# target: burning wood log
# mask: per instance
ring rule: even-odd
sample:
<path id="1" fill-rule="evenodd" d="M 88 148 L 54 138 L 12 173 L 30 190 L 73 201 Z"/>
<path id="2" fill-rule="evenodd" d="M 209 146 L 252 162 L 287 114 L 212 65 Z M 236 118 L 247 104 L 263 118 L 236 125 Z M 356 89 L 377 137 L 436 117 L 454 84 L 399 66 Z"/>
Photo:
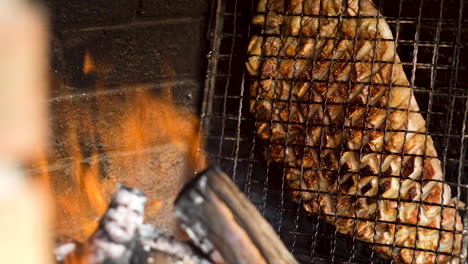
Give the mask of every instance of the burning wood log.
<path id="1" fill-rule="evenodd" d="M 107 211 L 102 218 L 96 231 L 86 242 L 81 244 L 73 243 L 67 243 L 62 245 L 56 249 L 56 258 L 59 263 L 69 264 L 86 263 L 127 264 L 143 264 L 151 262 L 150 252 L 161 252 L 168 255 L 182 264 L 209 264 L 213 263 L 191 244 L 165 235 L 152 225 L 143 224 L 145 206 L 147 199 L 145 195 L 139 190 L 120 185 L 114 195 Z"/>
<path id="2" fill-rule="evenodd" d="M 298 263 L 282 243 L 273 229 L 252 204 L 231 180 L 221 171 L 217 169 L 208 169 L 183 189 L 175 204 L 176 217 L 182 221 L 182 226 L 190 237 L 201 250 L 209 255 L 216 248 L 228 264 L 259 264 L 266 263 L 273 264 L 277 263 L 288 264 Z"/>
<path id="3" fill-rule="evenodd" d="M 289 264 L 298 263 L 281 242 L 272 228 L 256 209 L 237 187 L 224 173 L 216 169 L 209 169 L 184 187 L 175 204 L 176 215 L 182 222 L 183 227 L 194 243 L 178 240 L 161 232 L 155 226 L 143 223 L 145 206 L 147 199 L 142 191 L 120 185 L 114 195 L 106 212 L 102 218 L 96 231 L 85 243 L 66 243 L 56 249 L 56 258 L 59 263 L 70 264 L 84 263 L 129 264 L 143 264 L 153 262 L 150 253 L 160 252 L 169 256 L 179 264 L 211 264 L 215 263 L 244 264 L 280 263 Z"/>

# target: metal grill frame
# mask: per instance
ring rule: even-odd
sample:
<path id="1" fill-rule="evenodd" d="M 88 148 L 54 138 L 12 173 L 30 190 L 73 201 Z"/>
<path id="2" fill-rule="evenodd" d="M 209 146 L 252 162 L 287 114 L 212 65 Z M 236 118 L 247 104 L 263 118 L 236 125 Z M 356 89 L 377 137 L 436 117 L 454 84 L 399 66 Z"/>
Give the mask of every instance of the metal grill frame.
<path id="1" fill-rule="evenodd" d="M 327 227 L 323 227 L 324 223 L 319 219 L 321 215 L 309 215 L 298 205 L 288 201 L 287 194 L 291 189 L 286 187 L 285 178 L 286 160 L 281 168 L 274 167 L 269 156 L 264 165 L 256 153 L 259 147 L 254 131 L 258 121 L 257 117 L 245 112 L 250 99 L 259 99 L 250 97 L 248 91 L 249 77 L 243 64 L 247 57 L 247 45 L 254 30 L 250 25 L 251 17 L 255 13 L 257 0 L 213 0 L 211 16 L 212 24 L 210 33 L 211 43 L 202 105 L 201 122 L 201 130 L 210 162 L 226 171 L 246 193 L 263 214 L 276 228 L 281 237 L 301 262 L 347 262 L 366 263 L 360 255 L 370 254 L 369 261 L 375 263 L 388 263 L 374 255 L 374 250 L 367 251 L 361 244 L 373 247 L 378 244 L 367 242 L 357 241 L 355 237 L 348 238 Z M 401 65 L 411 67 L 410 84 L 407 88 L 414 90 L 416 99 L 420 102 L 418 96 L 428 92 L 427 110 L 415 111 L 424 115 L 428 128 L 424 136 L 443 137 L 443 149 L 437 148 L 440 157 L 431 157 L 441 159 L 444 176 L 446 172 L 448 147 L 451 140 L 459 140 L 459 159 L 450 161 L 458 164 L 456 181 L 445 180 L 457 194 L 458 200 L 468 204 L 468 160 L 466 160 L 468 145 L 468 86 L 458 84 L 459 72 L 468 72 L 468 62 L 463 63 L 462 53 L 468 51 L 468 32 L 463 33 L 463 24 L 468 22 L 468 17 L 463 18 L 464 0 L 460 0 L 460 7 L 457 21 L 443 18 L 444 0 L 438 0 L 440 9 L 438 18 L 423 18 L 422 13 L 424 0 L 409 0 L 419 4 L 418 17 L 400 17 L 403 7 L 403 0 L 398 1 L 398 15 L 394 17 L 386 17 L 383 8 L 385 0 L 375 1 L 381 15 L 377 18 L 384 18 L 390 24 L 395 24 L 394 30 L 395 40 L 371 39 L 375 41 L 395 41 L 395 54 L 401 55 L 397 49 L 404 45 L 413 47 L 413 58 L 411 62 L 402 60 Z M 455 102 L 464 101 L 464 107 L 461 131 L 453 133 Z M 464 223 L 464 233 L 462 249 L 462 255 L 467 256 L 468 236 L 468 207 L 459 210 Z M 431 117 L 448 115 L 445 131 L 430 131 Z M 415 85 L 417 78 L 415 73 L 419 70 L 430 70 L 430 89 Z M 449 103 L 448 113 L 433 110 L 434 97 L 447 95 Z M 449 87 L 440 87 L 436 86 L 438 70 L 449 70 L 452 74 Z M 444 30 L 443 25 L 457 26 L 456 38 L 453 42 L 445 41 L 441 35 Z M 438 63 L 439 52 L 440 48 L 453 48 L 452 63 Z M 430 63 L 417 61 L 419 48 L 433 48 L 433 55 Z M 433 41 L 421 40 L 420 36 L 425 27 L 432 24 L 437 32 Z M 400 29 L 407 25 L 415 25 L 414 40 L 400 38 Z M 328 254 L 317 254 L 316 250 L 321 238 L 330 243 Z M 344 258 L 335 250 L 343 244 L 350 245 L 351 255 Z M 282 170 L 281 181 L 273 185 L 271 175 L 273 170 Z M 305 246 L 299 242 L 301 236 L 312 238 L 310 244 Z M 386 107 L 388 116 L 388 110 L 397 110 L 412 111 L 407 109 L 398 109 Z M 310 230 L 304 231 L 303 226 L 313 226 Z M 421 133 L 414 131 L 395 131 L 409 133 Z M 394 153 L 402 156 L 413 156 L 410 154 Z M 357 19 L 366 18 L 358 13 Z M 430 156 L 420 155 L 412 155 L 425 158 Z M 397 200 L 398 205 L 402 201 L 399 196 Z M 384 128 L 383 133 L 392 131 Z M 429 203 L 417 201 L 420 205 Z M 289 106 L 293 102 L 290 95 Z M 345 194 L 331 193 L 336 196 Z M 346 109 L 352 104 L 346 103 Z M 270 140 L 269 148 L 274 144 Z M 238 61 L 237 68 L 233 61 Z M 375 174 L 381 179 L 382 174 Z M 354 84 L 351 80 L 345 83 Z M 364 153 L 361 147 L 360 156 Z M 372 64 L 379 61 L 371 60 Z M 364 105 L 368 110 L 370 105 Z M 360 198 L 356 192 L 355 198 Z M 403 224 L 418 227 L 418 225 Z M 327 85 L 334 82 L 327 81 Z M 263 173 L 265 177 L 257 175 Z M 299 103 L 311 103 L 307 101 Z"/>

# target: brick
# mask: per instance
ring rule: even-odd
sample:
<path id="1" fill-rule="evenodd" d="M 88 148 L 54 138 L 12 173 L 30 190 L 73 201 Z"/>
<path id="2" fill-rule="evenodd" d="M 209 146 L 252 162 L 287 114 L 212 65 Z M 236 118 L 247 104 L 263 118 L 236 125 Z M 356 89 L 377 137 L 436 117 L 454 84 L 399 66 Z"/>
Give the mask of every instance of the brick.
<path id="1" fill-rule="evenodd" d="M 129 22 L 132 20 L 136 13 L 138 4 L 137 0 L 115 0 L 111 1 L 107 0 L 95 0 L 91 1 L 81 0 L 44 0 L 50 12 L 52 19 L 53 25 L 57 25 L 58 28 L 64 27 L 76 27 L 91 26 L 104 25 L 119 24 Z"/>
<path id="2" fill-rule="evenodd" d="M 52 134 L 50 139 L 51 155 L 55 159 L 64 159 L 73 156 L 72 146 L 79 144 L 82 155 L 89 157 L 93 152 L 121 151 L 126 149 L 121 143 L 120 135 L 124 134 L 126 129 L 125 122 L 127 116 L 134 106 L 128 104 L 133 96 L 135 88 L 144 88 L 149 92 L 156 96 L 166 93 L 164 88 L 168 88 L 177 107 L 184 110 L 195 114 L 199 111 L 200 97 L 202 89 L 201 83 L 196 80 L 185 80 L 187 81 L 166 82 L 136 86 L 108 87 L 102 91 L 90 90 L 85 93 L 71 93 L 67 95 L 53 98 L 50 102 L 50 115 L 49 122 Z M 75 139 L 69 135 L 73 130 L 77 131 Z M 64 87 L 54 87 L 54 90 L 60 90 Z"/>
<path id="3" fill-rule="evenodd" d="M 125 26 L 107 27 L 90 30 L 72 30 L 56 36 L 57 40 L 53 41 L 54 45 L 54 68 L 66 86 L 78 91 L 85 90 L 94 83 L 98 83 L 102 86 L 115 86 L 158 81 L 162 79 L 173 80 L 179 78 L 197 78 L 201 81 L 203 69 L 203 64 L 206 59 L 202 54 L 203 49 L 206 44 L 203 38 L 205 21 L 201 19 L 180 19 L 146 23 L 137 23 Z M 91 54 L 97 69 L 93 74 L 83 74 L 83 59 L 87 50 Z"/>
<path id="4" fill-rule="evenodd" d="M 152 0 L 142 0 L 142 2 L 138 13 L 142 16 L 166 17 L 183 16 L 193 16 L 197 17 L 209 12 L 209 7 L 208 0 L 174 0 L 170 1 Z"/>

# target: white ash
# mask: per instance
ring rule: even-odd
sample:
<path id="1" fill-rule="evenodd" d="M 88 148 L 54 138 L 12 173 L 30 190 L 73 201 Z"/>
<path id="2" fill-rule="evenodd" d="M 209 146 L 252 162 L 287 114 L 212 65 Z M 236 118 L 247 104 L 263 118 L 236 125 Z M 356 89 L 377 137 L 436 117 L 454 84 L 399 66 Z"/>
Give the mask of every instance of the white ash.
<path id="1" fill-rule="evenodd" d="M 59 245 L 54 251 L 54 253 L 56 257 L 56 261 L 59 262 L 60 262 L 64 261 L 65 257 L 71 253 L 77 248 L 77 244 L 73 242 L 69 242 Z"/>
<path id="2" fill-rule="evenodd" d="M 139 226 L 143 224 L 145 206 L 147 199 L 143 193 L 135 189 L 129 188 L 122 185 L 118 188 L 107 211 L 101 220 L 99 227 L 95 234 L 91 237 L 90 242 L 92 246 L 91 263 L 100 263 L 111 260 L 120 263 L 129 263 L 138 237 L 138 232 Z"/>
<path id="3" fill-rule="evenodd" d="M 129 242 L 133 239 L 138 228 L 143 223 L 145 204 L 147 200 L 145 196 L 137 194 L 128 190 L 119 188 L 119 190 L 115 195 L 107 212 L 102 219 L 101 223 L 106 234 L 105 235 L 114 242 L 122 244 Z"/>

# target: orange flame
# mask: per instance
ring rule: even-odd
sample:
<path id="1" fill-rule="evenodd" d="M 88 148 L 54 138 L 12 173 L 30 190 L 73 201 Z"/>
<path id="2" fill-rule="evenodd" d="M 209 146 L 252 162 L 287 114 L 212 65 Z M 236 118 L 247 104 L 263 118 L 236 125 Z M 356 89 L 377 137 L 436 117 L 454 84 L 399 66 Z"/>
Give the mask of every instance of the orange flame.
<path id="1" fill-rule="evenodd" d="M 83 61 L 83 73 L 85 74 L 89 74 L 90 72 L 95 70 L 96 68 L 94 63 L 88 50 L 86 50 L 85 55 Z"/>
<path id="2" fill-rule="evenodd" d="M 116 185 L 120 183 L 139 188 L 146 192 L 150 199 L 147 206 L 147 219 L 163 209 L 166 205 L 162 194 L 151 193 L 152 188 L 156 190 L 167 182 L 174 181 L 174 189 L 182 187 L 183 182 L 172 179 L 173 175 L 162 174 L 168 169 L 162 167 L 177 163 L 171 161 L 175 156 L 169 157 L 159 150 L 161 145 L 169 145 L 185 158 L 188 167 L 191 171 L 203 169 L 206 165 L 204 156 L 200 149 L 201 148 L 198 119 L 195 115 L 180 109 L 172 100 L 169 94 L 155 96 L 152 92 L 135 88 L 134 92 L 125 95 L 112 97 L 104 96 L 97 98 L 97 107 L 88 106 L 77 108 L 71 105 L 66 106 L 60 110 L 68 121 L 64 126 L 66 127 L 67 151 L 69 155 L 67 166 L 62 157 L 56 158 L 51 150 L 47 151 L 49 158 L 44 152 L 40 155 L 36 164 L 42 184 L 52 195 L 55 201 L 56 213 L 56 232 L 59 237 L 66 236 L 81 241 L 86 240 L 96 229 L 99 219 L 105 211 Z M 83 72 L 88 73 L 97 69 L 88 51 L 84 57 Z M 83 141 L 91 142 L 92 151 L 83 151 Z M 161 164 L 154 166 L 154 155 L 158 155 Z M 111 162 L 110 169 L 102 165 L 104 161 Z M 160 176 L 154 170 L 161 170 Z M 60 114 L 57 122 L 62 122 Z M 55 166 L 60 168 L 54 171 Z"/>

